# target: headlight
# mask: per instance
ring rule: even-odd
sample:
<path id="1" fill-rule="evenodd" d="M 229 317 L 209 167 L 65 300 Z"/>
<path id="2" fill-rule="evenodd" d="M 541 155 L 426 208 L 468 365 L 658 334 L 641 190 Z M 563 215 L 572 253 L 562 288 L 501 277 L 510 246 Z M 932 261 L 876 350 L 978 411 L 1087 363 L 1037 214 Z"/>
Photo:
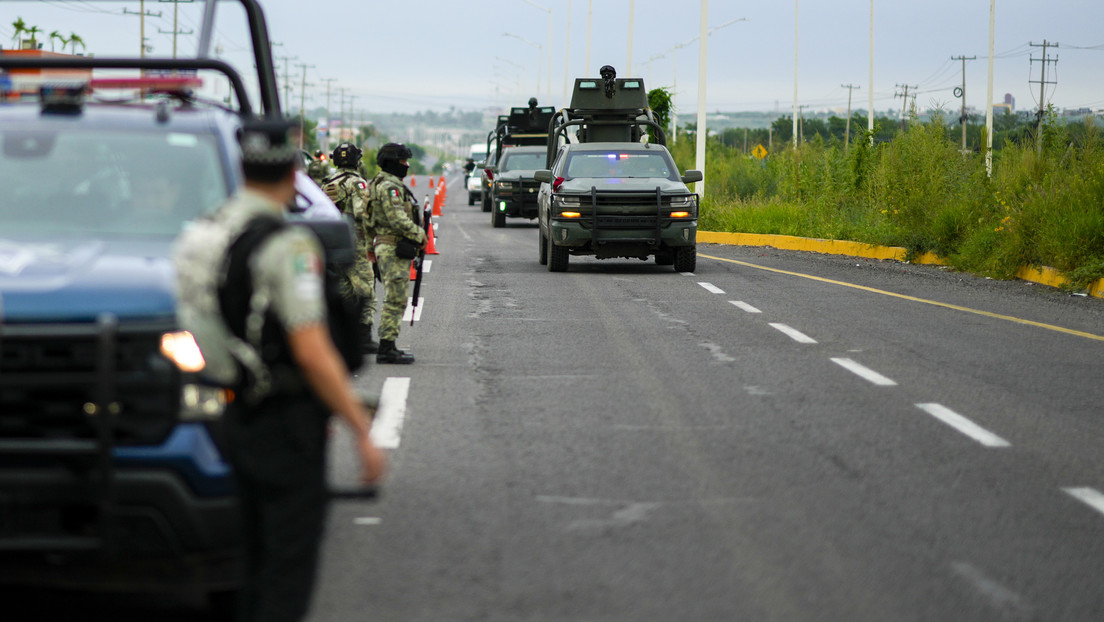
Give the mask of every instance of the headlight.
<path id="1" fill-rule="evenodd" d="M 224 389 L 196 384 L 184 384 L 181 389 L 181 401 L 180 418 L 185 421 L 197 421 L 217 419 L 224 414 L 227 404 L 232 398 L 230 392 Z"/>
<path id="2" fill-rule="evenodd" d="M 201 372 L 205 367 L 205 361 L 199 347 L 191 333 L 184 331 L 162 334 L 161 347 L 161 352 L 183 372 Z"/>
<path id="3" fill-rule="evenodd" d="M 511 182 L 498 182 L 498 190 L 511 191 L 515 189 L 515 183 Z"/>
<path id="4" fill-rule="evenodd" d="M 672 197 L 670 203 L 670 207 L 690 207 L 693 203 L 693 198 L 690 194 L 685 196 L 680 196 Z"/>
<path id="5" fill-rule="evenodd" d="M 559 195 L 555 194 L 552 197 L 554 203 L 557 207 L 566 208 L 570 207 L 573 208 L 577 208 L 582 206 L 582 198 L 577 196 Z"/>

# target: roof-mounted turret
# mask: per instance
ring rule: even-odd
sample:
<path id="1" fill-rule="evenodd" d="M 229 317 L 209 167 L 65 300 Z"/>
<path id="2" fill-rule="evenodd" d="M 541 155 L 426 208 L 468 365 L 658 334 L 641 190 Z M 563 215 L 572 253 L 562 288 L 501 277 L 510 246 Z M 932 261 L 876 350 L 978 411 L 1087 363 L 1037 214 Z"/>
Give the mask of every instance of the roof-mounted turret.
<path id="1" fill-rule="evenodd" d="M 548 167 L 552 164 L 559 137 L 568 142 L 639 142 L 648 128 L 653 128 L 659 144 L 666 145 L 665 134 L 662 127 L 655 121 L 649 106 L 647 93 L 642 78 L 617 78 L 615 69 L 607 64 L 600 69 L 600 78 L 576 78 L 570 106 L 552 117 L 548 132 L 549 136 Z M 568 132 L 569 127 L 577 127 L 573 141 Z"/>
<path id="2" fill-rule="evenodd" d="M 495 153 L 495 162 L 500 156 L 503 148 L 509 146 L 542 146 L 549 143 L 549 125 L 556 112 L 554 107 L 539 107 L 536 98 L 530 98 L 527 107 L 511 107 L 509 115 L 499 115 L 496 129 L 489 133 L 487 143 L 488 158 L 491 153 Z"/>

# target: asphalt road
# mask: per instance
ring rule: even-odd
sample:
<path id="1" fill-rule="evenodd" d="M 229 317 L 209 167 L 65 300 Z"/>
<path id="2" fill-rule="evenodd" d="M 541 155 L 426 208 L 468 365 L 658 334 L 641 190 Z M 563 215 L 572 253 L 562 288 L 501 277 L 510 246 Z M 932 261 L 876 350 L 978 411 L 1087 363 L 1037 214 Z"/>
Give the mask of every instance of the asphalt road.
<path id="1" fill-rule="evenodd" d="M 386 375 L 410 377 L 409 401 L 385 496 L 379 503 L 335 506 L 312 620 L 1098 620 L 1104 618 L 1104 508 L 1090 505 L 1104 489 L 1102 403 L 1104 396 L 1104 302 L 1026 284 L 990 281 L 929 267 L 748 248 L 701 246 L 697 273 L 684 275 L 643 261 L 573 258 L 567 274 L 551 274 L 537 262 L 537 229 L 525 219 L 496 230 L 453 181 L 445 214 L 438 222 L 438 251 L 425 284 L 423 316 L 399 338 L 419 357 L 414 367 L 372 367 L 363 382 L 376 387 Z"/>
<path id="2" fill-rule="evenodd" d="M 924 266 L 748 248 L 701 245 L 694 275 L 635 260 L 572 259 L 568 273 L 553 274 L 537 263 L 537 228 L 523 219 L 496 230 L 453 178 L 418 321 L 404 327 L 398 343 L 418 356 L 414 366 L 369 366 L 356 383 L 386 393 L 376 437 L 391 447 L 391 474 L 378 502 L 337 502 L 331 512 L 311 621 L 890 620 L 1104 620 L 1104 470 L 1100 460 L 1104 441 L 1104 302 L 1026 284 L 991 281 Z M 175 600 L 82 600 L 86 620 L 205 620 L 202 602 L 181 596 Z M 332 449 L 334 482 L 345 483 L 351 472 L 349 440 L 336 427 Z"/>

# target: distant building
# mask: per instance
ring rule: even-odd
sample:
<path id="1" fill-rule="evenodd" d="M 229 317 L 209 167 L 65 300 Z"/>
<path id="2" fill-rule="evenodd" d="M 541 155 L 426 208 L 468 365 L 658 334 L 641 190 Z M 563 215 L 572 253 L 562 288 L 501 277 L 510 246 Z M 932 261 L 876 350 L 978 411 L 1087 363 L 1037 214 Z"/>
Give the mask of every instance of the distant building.
<path id="1" fill-rule="evenodd" d="M 1008 108 L 1010 112 L 1015 112 L 1015 98 L 1010 93 L 1006 93 L 1004 97 L 1004 103 Z"/>

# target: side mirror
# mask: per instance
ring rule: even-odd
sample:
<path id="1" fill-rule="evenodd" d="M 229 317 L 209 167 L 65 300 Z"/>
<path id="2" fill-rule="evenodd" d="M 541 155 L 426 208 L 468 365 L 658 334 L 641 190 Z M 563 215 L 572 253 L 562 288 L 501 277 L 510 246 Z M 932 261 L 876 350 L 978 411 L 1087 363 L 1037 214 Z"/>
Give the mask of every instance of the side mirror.
<path id="1" fill-rule="evenodd" d="M 698 170 L 687 170 L 681 178 L 683 183 L 688 184 L 697 182 L 702 181 L 704 177 L 702 172 Z"/>
<path id="2" fill-rule="evenodd" d="M 534 176 L 534 180 L 544 183 L 551 183 L 552 179 L 551 171 L 547 169 L 535 171 Z"/>

